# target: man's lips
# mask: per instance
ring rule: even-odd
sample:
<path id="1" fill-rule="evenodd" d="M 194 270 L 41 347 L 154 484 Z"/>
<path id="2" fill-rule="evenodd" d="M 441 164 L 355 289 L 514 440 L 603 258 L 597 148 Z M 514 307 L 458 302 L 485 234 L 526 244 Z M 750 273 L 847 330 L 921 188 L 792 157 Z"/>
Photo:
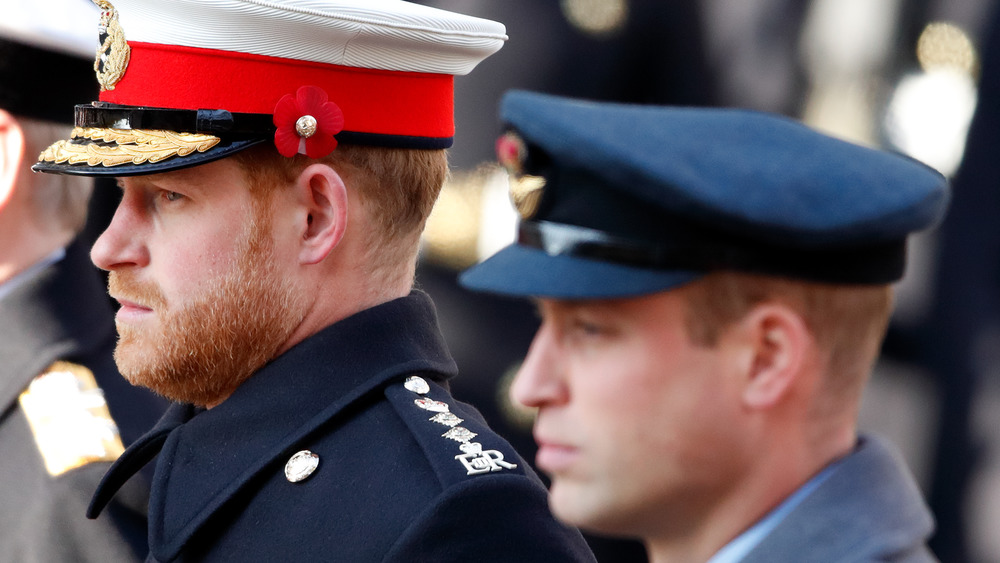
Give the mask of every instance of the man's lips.
<path id="1" fill-rule="evenodd" d="M 567 471 L 579 459 L 579 449 L 573 446 L 553 439 L 541 437 L 536 435 L 535 440 L 538 445 L 538 450 L 536 456 L 536 464 L 539 469 L 549 474 L 556 474 Z"/>
<path id="2" fill-rule="evenodd" d="M 115 300 L 119 302 L 120 307 L 116 315 L 116 319 L 120 321 L 140 318 L 145 315 L 153 313 L 153 309 L 140 304 L 136 302 L 121 298 L 115 297 Z"/>

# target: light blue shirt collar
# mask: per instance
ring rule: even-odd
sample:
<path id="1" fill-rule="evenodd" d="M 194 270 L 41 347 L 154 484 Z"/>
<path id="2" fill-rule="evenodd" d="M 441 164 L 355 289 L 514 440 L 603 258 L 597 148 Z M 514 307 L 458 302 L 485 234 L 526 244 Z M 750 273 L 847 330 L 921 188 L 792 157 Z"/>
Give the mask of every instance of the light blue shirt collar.
<path id="1" fill-rule="evenodd" d="M 738 563 L 748 554 L 795 508 L 827 479 L 832 474 L 839 462 L 834 462 L 828 466 L 785 499 L 781 504 L 771 511 L 750 528 L 735 538 L 718 551 L 707 563 Z"/>

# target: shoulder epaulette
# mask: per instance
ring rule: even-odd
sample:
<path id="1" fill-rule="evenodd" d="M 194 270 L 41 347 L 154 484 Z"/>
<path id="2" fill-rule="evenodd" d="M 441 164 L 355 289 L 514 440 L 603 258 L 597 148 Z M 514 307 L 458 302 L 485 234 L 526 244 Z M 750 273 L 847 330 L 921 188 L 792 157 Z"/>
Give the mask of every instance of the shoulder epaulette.
<path id="1" fill-rule="evenodd" d="M 70 470 L 90 463 L 116 460 L 125 451 L 117 427 L 110 414 L 103 394 L 92 372 L 84 366 L 59 360 L 33 380 L 19 398 L 20 406 L 26 417 L 38 448 L 49 474 L 56 477 Z"/>
<path id="2" fill-rule="evenodd" d="M 510 445 L 485 424 L 477 412 L 453 399 L 442 387 L 419 376 L 411 376 L 401 383 L 392 383 L 385 389 L 385 394 L 424 451 L 429 462 L 445 486 L 477 476 L 503 472 L 524 473 L 520 460 Z"/>

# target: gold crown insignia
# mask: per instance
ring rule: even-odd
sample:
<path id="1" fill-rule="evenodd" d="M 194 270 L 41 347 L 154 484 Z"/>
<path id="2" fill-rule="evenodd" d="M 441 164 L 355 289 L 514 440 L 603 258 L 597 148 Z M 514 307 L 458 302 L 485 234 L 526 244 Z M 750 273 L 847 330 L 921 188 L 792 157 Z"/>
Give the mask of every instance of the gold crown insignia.
<path id="1" fill-rule="evenodd" d="M 99 27 L 101 44 L 97 50 L 94 68 L 102 91 L 111 91 L 124 75 L 130 59 L 130 48 L 125 38 L 124 32 L 118 20 L 118 13 L 114 6 L 106 0 L 94 0 L 95 4 L 102 9 Z"/>

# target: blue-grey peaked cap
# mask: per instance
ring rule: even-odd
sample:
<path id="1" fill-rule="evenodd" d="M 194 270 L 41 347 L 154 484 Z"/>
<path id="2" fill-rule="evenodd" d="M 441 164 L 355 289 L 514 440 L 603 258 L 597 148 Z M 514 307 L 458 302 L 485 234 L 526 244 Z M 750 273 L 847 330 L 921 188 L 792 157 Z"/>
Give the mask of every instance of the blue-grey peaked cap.
<path id="1" fill-rule="evenodd" d="M 948 199 L 947 181 L 931 168 L 905 156 L 863 147 L 824 135 L 788 118 L 747 110 L 663 107 L 588 102 L 514 90 L 503 98 L 500 118 L 524 142 L 523 173 L 546 179 L 537 212 L 521 221 L 518 242 L 463 275 L 461 283 L 471 288 L 510 294 L 573 298 L 626 296 L 665 290 L 713 270 L 730 269 L 836 283 L 887 283 L 902 277 L 907 234 L 933 226 L 943 215 Z"/>

